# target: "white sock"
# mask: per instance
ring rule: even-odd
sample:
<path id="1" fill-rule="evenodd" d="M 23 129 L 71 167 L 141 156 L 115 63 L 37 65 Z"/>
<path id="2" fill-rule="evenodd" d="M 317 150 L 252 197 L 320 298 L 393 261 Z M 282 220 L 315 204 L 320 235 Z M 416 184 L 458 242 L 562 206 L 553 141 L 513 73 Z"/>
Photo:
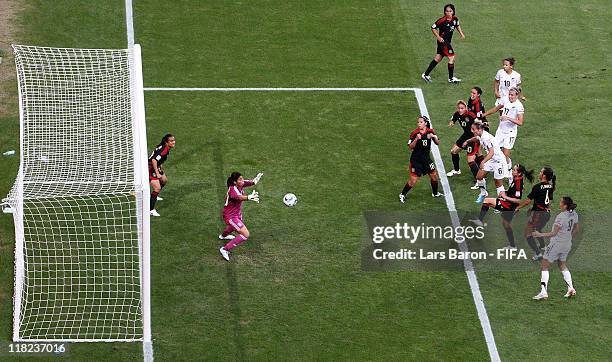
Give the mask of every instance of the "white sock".
<path id="1" fill-rule="evenodd" d="M 547 293 L 547 289 L 549 278 L 549 271 L 545 270 L 547 271 L 542 270 L 544 271 L 541 271 L 541 284 L 542 290 L 540 290 L 544 293 Z"/>
<path id="2" fill-rule="evenodd" d="M 504 185 L 500 186 L 496 188 L 497 194 L 498 195 L 500 195 L 502 191 L 503 193 L 505 190 L 504 186 L 502 186 Z"/>
<path id="3" fill-rule="evenodd" d="M 484 179 L 480 180 L 477 180 L 477 183 L 480 188 L 480 194 L 485 196 L 488 194 L 486 190 L 486 180 Z"/>
<path id="4" fill-rule="evenodd" d="M 562 274 L 564 279 L 568 286 L 568 289 L 573 289 L 573 287 L 571 275 L 570 271 L 568 269 L 560 271 Z"/>

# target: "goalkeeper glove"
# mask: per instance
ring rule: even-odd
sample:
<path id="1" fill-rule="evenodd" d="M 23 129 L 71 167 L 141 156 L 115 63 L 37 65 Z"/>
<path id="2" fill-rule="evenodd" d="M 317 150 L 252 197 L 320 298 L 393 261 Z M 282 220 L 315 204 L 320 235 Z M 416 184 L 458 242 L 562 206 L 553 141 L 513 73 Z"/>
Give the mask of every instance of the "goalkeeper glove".
<path id="1" fill-rule="evenodd" d="M 257 184 L 263 175 L 263 173 L 259 172 L 261 173 L 258 173 L 256 177 L 253 180 L 254 184 Z"/>
<path id="2" fill-rule="evenodd" d="M 247 196 L 248 200 L 257 202 L 258 204 L 259 202 L 259 196 L 257 191 L 253 190 L 253 192 Z"/>

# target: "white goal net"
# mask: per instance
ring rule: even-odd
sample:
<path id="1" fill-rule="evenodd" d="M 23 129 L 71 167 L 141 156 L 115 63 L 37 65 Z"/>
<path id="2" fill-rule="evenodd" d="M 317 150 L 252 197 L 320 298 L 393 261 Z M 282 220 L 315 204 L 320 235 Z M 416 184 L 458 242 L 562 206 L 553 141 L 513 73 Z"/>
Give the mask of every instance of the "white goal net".
<path id="1" fill-rule="evenodd" d="M 4 202 L 12 208 L 16 234 L 13 339 L 17 341 L 150 341 L 149 276 L 149 224 L 148 203 L 149 197 L 140 52 L 139 46 L 127 50 L 73 49 L 14 45 L 20 99 L 21 147 L 20 169 L 15 184 Z"/>

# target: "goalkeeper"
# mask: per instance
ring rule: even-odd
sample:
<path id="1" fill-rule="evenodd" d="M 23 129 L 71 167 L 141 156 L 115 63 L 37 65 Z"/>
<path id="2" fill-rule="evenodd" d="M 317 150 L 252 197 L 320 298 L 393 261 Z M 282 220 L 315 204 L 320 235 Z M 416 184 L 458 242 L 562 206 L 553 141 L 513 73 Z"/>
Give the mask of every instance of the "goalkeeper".
<path id="1" fill-rule="evenodd" d="M 176 142 L 175 137 L 171 134 L 166 134 L 155 148 L 148 160 L 149 177 L 152 190 L 150 200 L 150 215 L 158 217 L 161 215 L 155 210 L 155 204 L 162 189 L 167 183 L 169 181 L 162 168 L 162 164 L 166 161 L 171 149 L 175 147 Z"/>
<path id="2" fill-rule="evenodd" d="M 220 236 L 219 234 L 219 240 L 230 240 L 226 245 L 220 248 L 220 252 L 224 259 L 230 261 L 230 250 L 239 244 L 247 240 L 249 236 L 249 231 L 242 221 L 242 211 L 241 213 L 242 202 L 248 200 L 259 203 L 259 197 L 257 191 L 253 190 L 252 194 L 245 195 L 242 188 L 256 185 L 264 174 L 259 172 L 253 180 L 245 180 L 240 172 L 233 172 L 227 180 L 227 187 L 228 187 L 223 210 L 223 219 L 227 226 Z M 236 238 L 230 233 L 235 231 L 239 234 Z"/>

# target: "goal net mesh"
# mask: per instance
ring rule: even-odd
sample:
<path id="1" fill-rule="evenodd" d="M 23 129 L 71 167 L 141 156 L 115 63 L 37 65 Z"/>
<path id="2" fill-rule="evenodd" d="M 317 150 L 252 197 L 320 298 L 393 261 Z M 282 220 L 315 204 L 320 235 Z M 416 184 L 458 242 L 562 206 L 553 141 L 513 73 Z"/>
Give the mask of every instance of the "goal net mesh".
<path id="1" fill-rule="evenodd" d="M 13 335 L 16 340 L 111 341 L 141 340 L 143 335 L 141 292 L 142 190 L 137 174 L 139 160 L 135 145 L 139 136 L 134 129 L 134 64 L 129 50 L 67 49 L 14 45 L 20 99 L 21 145 L 20 170 L 12 190 L 4 201 L 12 208 L 16 231 L 14 312 Z"/>

